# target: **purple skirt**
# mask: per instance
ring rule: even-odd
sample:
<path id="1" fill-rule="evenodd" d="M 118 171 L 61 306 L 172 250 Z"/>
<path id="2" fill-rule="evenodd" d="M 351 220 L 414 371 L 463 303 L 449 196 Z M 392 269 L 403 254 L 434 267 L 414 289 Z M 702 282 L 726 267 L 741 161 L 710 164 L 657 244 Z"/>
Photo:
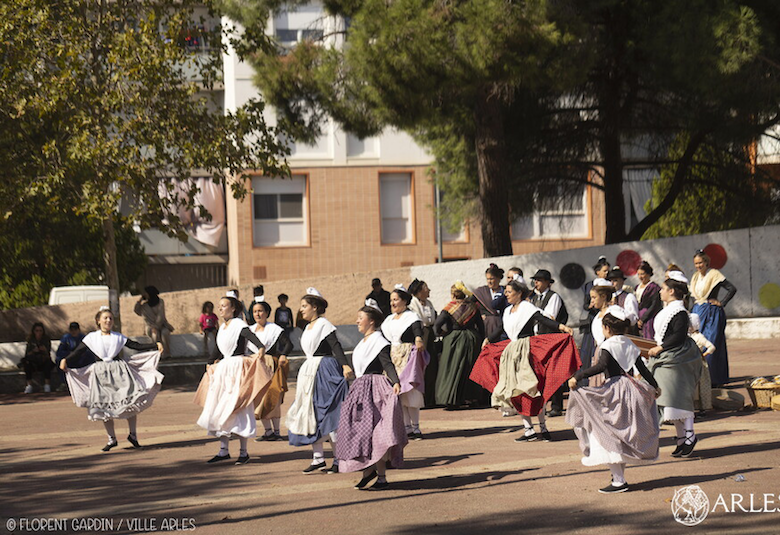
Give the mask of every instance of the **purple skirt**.
<path id="1" fill-rule="evenodd" d="M 342 405 L 338 429 L 338 438 L 334 454 L 339 463 L 339 471 L 344 472 L 353 472 L 369 468 L 388 455 L 393 467 L 400 467 L 403 462 L 403 449 L 408 441 L 405 429 L 400 399 L 394 392 L 388 380 L 384 375 L 366 374 L 359 378 L 351 385 L 348 396 Z"/>

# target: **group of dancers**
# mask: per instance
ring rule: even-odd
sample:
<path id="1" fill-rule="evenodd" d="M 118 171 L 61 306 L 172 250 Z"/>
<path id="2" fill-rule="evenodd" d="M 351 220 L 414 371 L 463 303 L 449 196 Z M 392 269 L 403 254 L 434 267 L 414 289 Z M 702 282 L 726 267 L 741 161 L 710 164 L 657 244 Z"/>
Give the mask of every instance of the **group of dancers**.
<path id="1" fill-rule="evenodd" d="M 408 290 L 400 284 L 390 294 L 390 314 L 386 316 L 371 298 L 357 312 L 356 324 L 363 337 L 348 357 L 336 337 L 336 327 L 324 316 L 329 302 L 314 288 L 308 288 L 300 303 L 300 314 L 307 323 L 299 341 L 306 358 L 298 373 L 295 398 L 286 415 L 287 438 L 291 446 L 312 446 L 312 459 L 303 473 L 363 472 L 357 489 L 387 489 L 386 468 L 401 466 L 407 441 L 421 439 L 420 411 L 433 388 L 436 402 L 450 409 L 487 399 L 506 416 L 520 414 L 524 429 L 516 441 L 552 440 L 546 425 L 545 404 L 570 389 L 566 418 L 578 437 L 585 466 L 608 464 L 613 480 L 600 493 L 626 492 L 625 465 L 650 462 L 658 458 L 659 422 L 673 422 L 678 440 L 672 457 L 690 457 L 698 441 L 693 426 L 696 397 L 705 366 L 699 346 L 689 335 L 691 320 L 686 304 L 692 298 L 710 323 L 722 320 L 722 308 L 736 291 L 699 250 L 696 255 L 697 274 L 691 283 L 677 266 L 671 265 L 658 289 L 651 287 L 652 267 L 643 262 L 638 291 L 623 287 L 624 274 L 615 272 L 602 257 L 594 268 L 596 278 L 585 286 L 587 318 L 577 326 L 585 330 L 580 348 L 575 345 L 564 302 L 550 289 L 554 281 L 547 270 L 539 270 L 532 278 L 535 288 L 528 287 L 519 269 L 514 267 L 505 286 L 499 284 L 504 273 L 492 263 L 486 272 L 487 285 L 471 292 L 460 280 L 451 286 L 451 300 L 438 315 L 428 299 L 428 285 L 415 279 Z M 234 465 L 249 463 L 248 442 L 281 440 L 281 415 L 292 344 L 285 330 L 268 320 L 272 308 L 259 297 L 250 307 L 254 325 L 245 324 L 242 303 L 230 292 L 219 300 L 217 310 L 221 323 L 216 337 L 220 358 L 207 367 L 194 400 L 203 408 L 197 423 L 219 439 L 220 449 L 207 463 L 230 463 L 229 440 L 238 437 L 240 450 Z M 128 419 L 130 444 L 138 448 L 137 415 L 151 405 L 163 379 L 157 368 L 162 344 L 140 344 L 112 331 L 113 314 L 104 306 L 96 316 L 97 327 L 62 363 L 75 405 L 87 408 L 89 419 L 103 421 L 108 435 L 107 452 L 118 444 L 113 419 Z M 99 359 L 84 368 L 69 368 L 88 347 Z M 323 443 L 330 442 L 334 461 L 327 466 Z M 708 359 L 717 353 L 722 338 L 711 341 Z M 723 363 L 712 359 L 708 370 L 722 373 Z M 141 352 L 127 358 L 120 358 L 124 346 Z M 713 375 L 711 383 L 726 383 L 727 376 Z M 725 288 L 729 296 L 717 302 L 719 288 Z M 257 437 L 257 419 L 263 423 L 264 433 Z M 646 339 L 628 337 L 642 333 Z"/>

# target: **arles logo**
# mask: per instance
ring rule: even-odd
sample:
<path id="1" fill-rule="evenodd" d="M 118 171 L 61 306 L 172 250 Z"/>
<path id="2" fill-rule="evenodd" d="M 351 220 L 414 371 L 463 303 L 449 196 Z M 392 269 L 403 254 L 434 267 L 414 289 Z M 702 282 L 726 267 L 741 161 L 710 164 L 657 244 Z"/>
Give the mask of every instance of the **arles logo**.
<path id="1" fill-rule="evenodd" d="M 677 490 L 674 495 L 671 505 L 672 512 L 676 521 L 687 526 L 694 526 L 700 524 L 707 516 L 710 510 L 710 504 L 709 499 L 703 490 L 698 485 L 690 485 Z"/>

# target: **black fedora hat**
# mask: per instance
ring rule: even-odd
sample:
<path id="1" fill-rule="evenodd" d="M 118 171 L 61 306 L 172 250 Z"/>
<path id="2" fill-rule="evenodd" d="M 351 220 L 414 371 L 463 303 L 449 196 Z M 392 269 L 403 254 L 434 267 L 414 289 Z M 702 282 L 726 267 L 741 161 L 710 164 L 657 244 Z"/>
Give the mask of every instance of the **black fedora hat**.
<path id="1" fill-rule="evenodd" d="M 540 269 L 530 278 L 537 280 L 545 280 L 551 282 L 549 283 L 553 283 L 556 281 L 552 279 L 550 271 L 542 269 Z"/>
<path id="2" fill-rule="evenodd" d="M 607 278 L 609 280 L 618 279 L 626 279 L 625 275 L 624 274 L 620 268 L 616 266 L 611 269 L 608 273 Z"/>

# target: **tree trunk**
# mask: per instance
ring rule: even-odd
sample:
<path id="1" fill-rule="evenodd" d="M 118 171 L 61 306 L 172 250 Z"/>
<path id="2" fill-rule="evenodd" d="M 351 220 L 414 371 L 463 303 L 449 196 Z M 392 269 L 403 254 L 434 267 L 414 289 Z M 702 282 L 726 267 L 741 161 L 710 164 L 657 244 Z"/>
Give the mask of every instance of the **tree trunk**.
<path id="1" fill-rule="evenodd" d="M 109 306 L 114 315 L 116 332 L 121 330 L 121 323 L 119 297 L 119 285 L 118 270 L 117 253 L 113 220 L 113 216 L 109 215 L 104 218 L 102 226 L 104 243 L 104 257 L 106 278 L 109 289 Z"/>
<path id="2" fill-rule="evenodd" d="M 605 135 L 602 144 L 602 152 L 604 159 L 604 185 L 605 207 L 605 244 L 624 242 L 626 238 L 626 218 L 623 191 L 623 166 L 619 136 L 617 132 Z"/>
<path id="3" fill-rule="evenodd" d="M 481 230 L 483 242 L 483 252 L 486 257 L 509 255 L 513 253 L 510 233 L 509 210 L 507 190 L 507 175 L 509 171 L 507 160 L 504 126 L 505 106 L 495 84 L 483 87 L 475 108 L 475 118 L 476 130 L 475 141 L 479 186 L 479 197 L 481 209 Z"/>

